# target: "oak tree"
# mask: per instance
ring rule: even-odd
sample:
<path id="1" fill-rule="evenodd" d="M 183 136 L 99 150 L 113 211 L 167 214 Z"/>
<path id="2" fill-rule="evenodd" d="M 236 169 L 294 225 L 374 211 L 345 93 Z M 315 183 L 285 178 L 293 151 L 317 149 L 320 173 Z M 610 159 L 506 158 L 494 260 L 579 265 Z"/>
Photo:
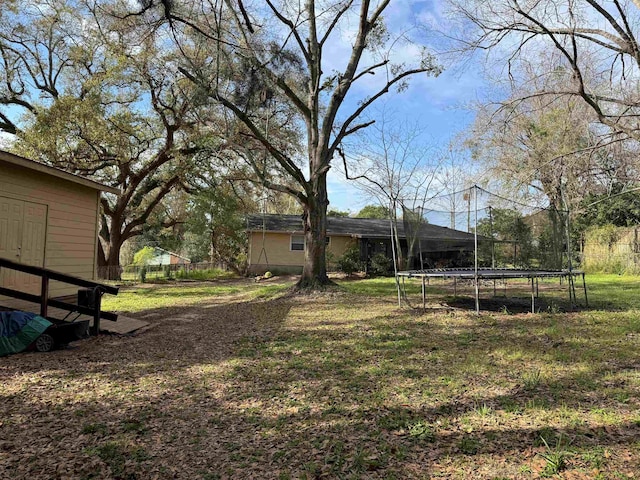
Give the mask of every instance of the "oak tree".
<path id="1" fill-rule="evenodd" d="M 363 117 L 368 108 L 392 89 L 405 87 L 409 77 L 418 74 L 437 75 L 440 70 L 433 57 L 425 48 L 415 45 L 406 31 L 396 35 L 386 29 L 383 15 L 391 4 L 390 0 L 337 0 L 331 1 L 309 0 L 298 2 L 269 0 L 253 3 L 228 0 L 194 0 L 177 3 L 164 0 L 143 0 L 142 9 L 131 15 L 161 13 L 185 56 L 182 72 L 210 98 L 218 102 L 244 126 L 242 133 L 253 146 L 258 142 L 290 182 L 284 183 L 265 175 L 258 165 L 252 165 L 259 180 L 265 187 L 292 195 L 303 208 L 302 225 L 306 239 L 304 267 L 298 288 L 316 288 L 329 282 L 326 270 L 325 242 L 328 204 L 327 175 L 335 155 L 345 138 L 371 125 L 372 121 Z M 272 97 L 285 104 L 296 114 L 293 121 L 305 137 L 301 151 L 292 151 L 287 144 L 273 139 L 265 129 L 265 116 L 253 113 L 250 106 L 267 103 Z M 416 52 L 411 59 L 395 61 L 394 57 L 410 46 Z M 357 86 L 373 79 L 369 93 L 358 92 Z"/>
<path id="2" fill-rule="evenodd" d="M 100 263 L 106 267 L 106 277 L 119 277 L 120 251 L 124 242 L 142 233 L 144 225 L 154 215 L 158 216 L 165 197 L 182 184 L 183 172 L 189 169 L 199 141 L 198 129 L 204 109 L 194 107 L 194 85 L 178 73 L 176 51 L 167 48 L 166 43 L 141 33 L 134 24 L 116 19 L 91 0 L 34 0 L 26 2 L 4 4 L 0 14 L 0 78 L 0 130 L 16 136 L 12 148 L 19 153 L 71 172 L 87 176 L 121 190 L 120 196 L 104 195 L 102 201 Z M 166 227 L 180 219 L 164 217 L 158 221 Z M 115 8 L 116 1 L 108 3 Z"/>

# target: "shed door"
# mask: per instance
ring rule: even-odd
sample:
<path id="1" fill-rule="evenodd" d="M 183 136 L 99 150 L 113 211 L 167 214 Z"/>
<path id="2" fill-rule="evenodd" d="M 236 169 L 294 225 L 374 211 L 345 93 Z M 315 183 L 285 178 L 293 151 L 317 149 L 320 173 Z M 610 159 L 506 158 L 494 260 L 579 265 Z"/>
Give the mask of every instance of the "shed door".
<path id="1" fill-rule="evenodd" d="M 47 206 L 0 196 L 0 257 L 30 265 L 44 267 L 44 262 L 47 214 Z M 32 293 L 40 293 L 40 277 L 21 273 L 5 269 L 0 269 L 0 285 L 25 292 Z"/>

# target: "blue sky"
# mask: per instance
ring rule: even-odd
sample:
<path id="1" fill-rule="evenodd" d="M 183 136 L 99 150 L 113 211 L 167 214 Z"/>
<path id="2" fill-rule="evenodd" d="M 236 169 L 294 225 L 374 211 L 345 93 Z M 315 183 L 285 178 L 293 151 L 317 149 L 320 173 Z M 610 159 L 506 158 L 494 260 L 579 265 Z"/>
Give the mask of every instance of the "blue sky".
<path id="1" fill-rule="evenodd" d="M 438 59 L 445 71 L 436 78 L 420 75 L 411 79 L 407 90 L 399 93 L 391 92 L 384 97 L 385 107 L 395 112 L 395 116 L 406 120 L 410 123 L 418 123 L 425 133 L 424 143 L 432 146 L 431 152 L 446 148 L 456 135 L 465 130 L 474 121 L 474 115 L 468 105 L 483 96 L 483 90 L 486 86 L 481 67 L 478 62 L 468 60 L 463 64 L 439 55 Z M 408 25 L 419 22 L 427 26 L 430 31 L 425 34 L 415 30 L 410 33 L 413 39 L 430 47 L 434 50 L 442 47 L 442 38 L 434 30 L 446 28 L 447 22 L 443 1 L 434 1 L 400 1 L 392 2 L 385 16 L 390 32 L 406 30 Z M 363 206 L 374 201 L 368 198 L 357 189 L 353 182 L 346 180 L 336 167 L 340 163 L 335 161 L 329 176 L 329 188 L 330 208 L 356 212 Z M 355 88 L 351 96 L 344 106 L 344 111 L 349 112 L 359 97 L 374 91 L 376 86 L 376 79 L 372 78 L 369 83 Z M 402 60 L 410 62 L 413 50 L 410 46 L 396 52 Z M 343 59 L 349 46 L 347 40 L 343 45 L 332 45 Z"/>

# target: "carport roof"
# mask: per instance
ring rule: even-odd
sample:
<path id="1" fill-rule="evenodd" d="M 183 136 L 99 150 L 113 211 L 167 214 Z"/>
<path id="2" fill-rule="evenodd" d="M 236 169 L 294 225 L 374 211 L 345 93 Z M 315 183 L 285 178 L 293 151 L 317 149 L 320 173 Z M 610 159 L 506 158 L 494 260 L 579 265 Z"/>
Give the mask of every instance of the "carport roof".
<path id="1" fill-rule="evenodd" d="M 327 235 L 339 235 L 363 238 L 390 238 L 390 221 L 385 219 L 373 219 L 342 217 L 327 217 Z M 302 217 L 298 215 L 285 215 L 273 214 L 261 215 L 257 214 L 247 216 L 247 231 L 252 232 L 262 232 L 264 219 L 264 229 L 269 232 L 290 233 L 303 233 Z M 474 235 L 470 233 L 430 224 L 421 224 L 420 233 L 421 238 L 450 240 L 454 239 L 473 241 Z M 406 238 L 403 222 L 399 221 L 397 226 L 399 238 Z"/>

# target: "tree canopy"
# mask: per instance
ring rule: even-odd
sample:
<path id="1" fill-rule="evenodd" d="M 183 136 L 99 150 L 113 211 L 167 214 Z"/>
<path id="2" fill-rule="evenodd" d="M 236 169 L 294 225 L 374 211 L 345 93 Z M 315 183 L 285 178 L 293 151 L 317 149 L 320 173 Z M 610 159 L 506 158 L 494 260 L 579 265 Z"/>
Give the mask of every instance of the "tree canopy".
<path id="1" fill-rule="evenodd" d="M 351 212 L 347 211 L 342 211 L 335 209 L 328 209 L 327 214 L 328 217 L 349 217 Z"/>
<path id="2" fill-rule="evenodd" d="M 206 136 L 203 119 L 212 119 L 210 105 L 194 101 L 198 94 L 193 84 L 178 72 L 178 52 L 133 23 L 116 18 L 106 12 L 107 7 L 115 9 L 120 5 L 116 0 L 99 3 L 82 0 L 31 1 L 19 8 L 14 3 L 0 12 L 0 58 L 6 67 L 0 71 L 0 128 L 17 136 L 13 149 L 29 157 L 69 171 L 87 176 L 120 189 L 120 196 L 105 195 L 102 199 L 101 254 L 102 262 L 110 267 L 109 276 L 118 277 L 120 249 L 125 241 L 142 233 L 146 223 L 154 221 L 165 227 L 182 220 L 165 215 L 171 209 L 162 207 L 171 192 L 183 185 L 184 174 L 190 167 Z"/>
<path id="3" fill-rule="evenodd" d="M 635 75 L 631 74 L 640 66 L 640 47 L 637 40 L 640 15 L 639 2 L 630 3 L 610 2 L 605 3 L 592 0 L 581 2 L 567 2 L 555 0 L 544 0 L 533 2 L 520 2 L 512 0 L 456 2 L 455 12 L 468 22 L 460 37 L 472 49 L 493 50 L 506 60 L 510 79 L 514 82 L 527 81 L 520 75 L 524 67 L 533 68 L 536 74 L 529 78 L 534 79 L 540 88 L 533 89 L 521 98 L 548 97 L 578 98 L 591 110 L 599 122 L 613 132 L 640 140 L 640 125 L 637 114 L 640 103 L 634 94 L 636 87 Z M 569 81 L 559 84 L 550 80 L 556 75 L 558 69 L 568 70 Z M 493 62 L 499 57 L 492 56 Z"/>
<path id="4" fill-rule="evenodd" d="M 390 212 L 389 208 L 384 206 L 378 205 L 367 205 L 361 209 L 355 216 L 357 218 L 387 219 L 391 218 L 390 217 Z"/>
<path id="5" fill-rule="evenodd" d="M 640 129 L 635 74 L 639 66 L 640 56 L 637 38 L 640 15 L 637 4 L 588 0 L 576 3 L 553 0 L 522 2 L 507 0 L 489 2 L 475 1 L 454 1 L 454 12 L 464 28 L 458 30 L 458 39 L 465 50 L 486 53 L 486 68 L 503 73 L 496 82 L 501 92 L 507 91 L 505 97 L 492 104 L 485 103 L 472 135 L 472 143 L 485 149 L 479 154 L 495 167 L 491 173 L 500 174 L 504 183 L 538 189 L 554 204 L 562 208 L 575 208 L 584 195 L 609 190 L 613 184 L 634 182 L 638 172 L 637 152 Z"/>
<path id="6" fill-rule="evenodd" d="M 630 191 L 622 185 L 614 185 L 612 191 L 599 194 L 589 194 L 582 201 L 580 206 L 581 210 L 581 214 L 576 221 L 576 228 L 583 230 L 591 226 L 599 226 L 612 225 L 620 227 L 626 227 L 640 224 L 640 194 L 636 188 Z"/>

